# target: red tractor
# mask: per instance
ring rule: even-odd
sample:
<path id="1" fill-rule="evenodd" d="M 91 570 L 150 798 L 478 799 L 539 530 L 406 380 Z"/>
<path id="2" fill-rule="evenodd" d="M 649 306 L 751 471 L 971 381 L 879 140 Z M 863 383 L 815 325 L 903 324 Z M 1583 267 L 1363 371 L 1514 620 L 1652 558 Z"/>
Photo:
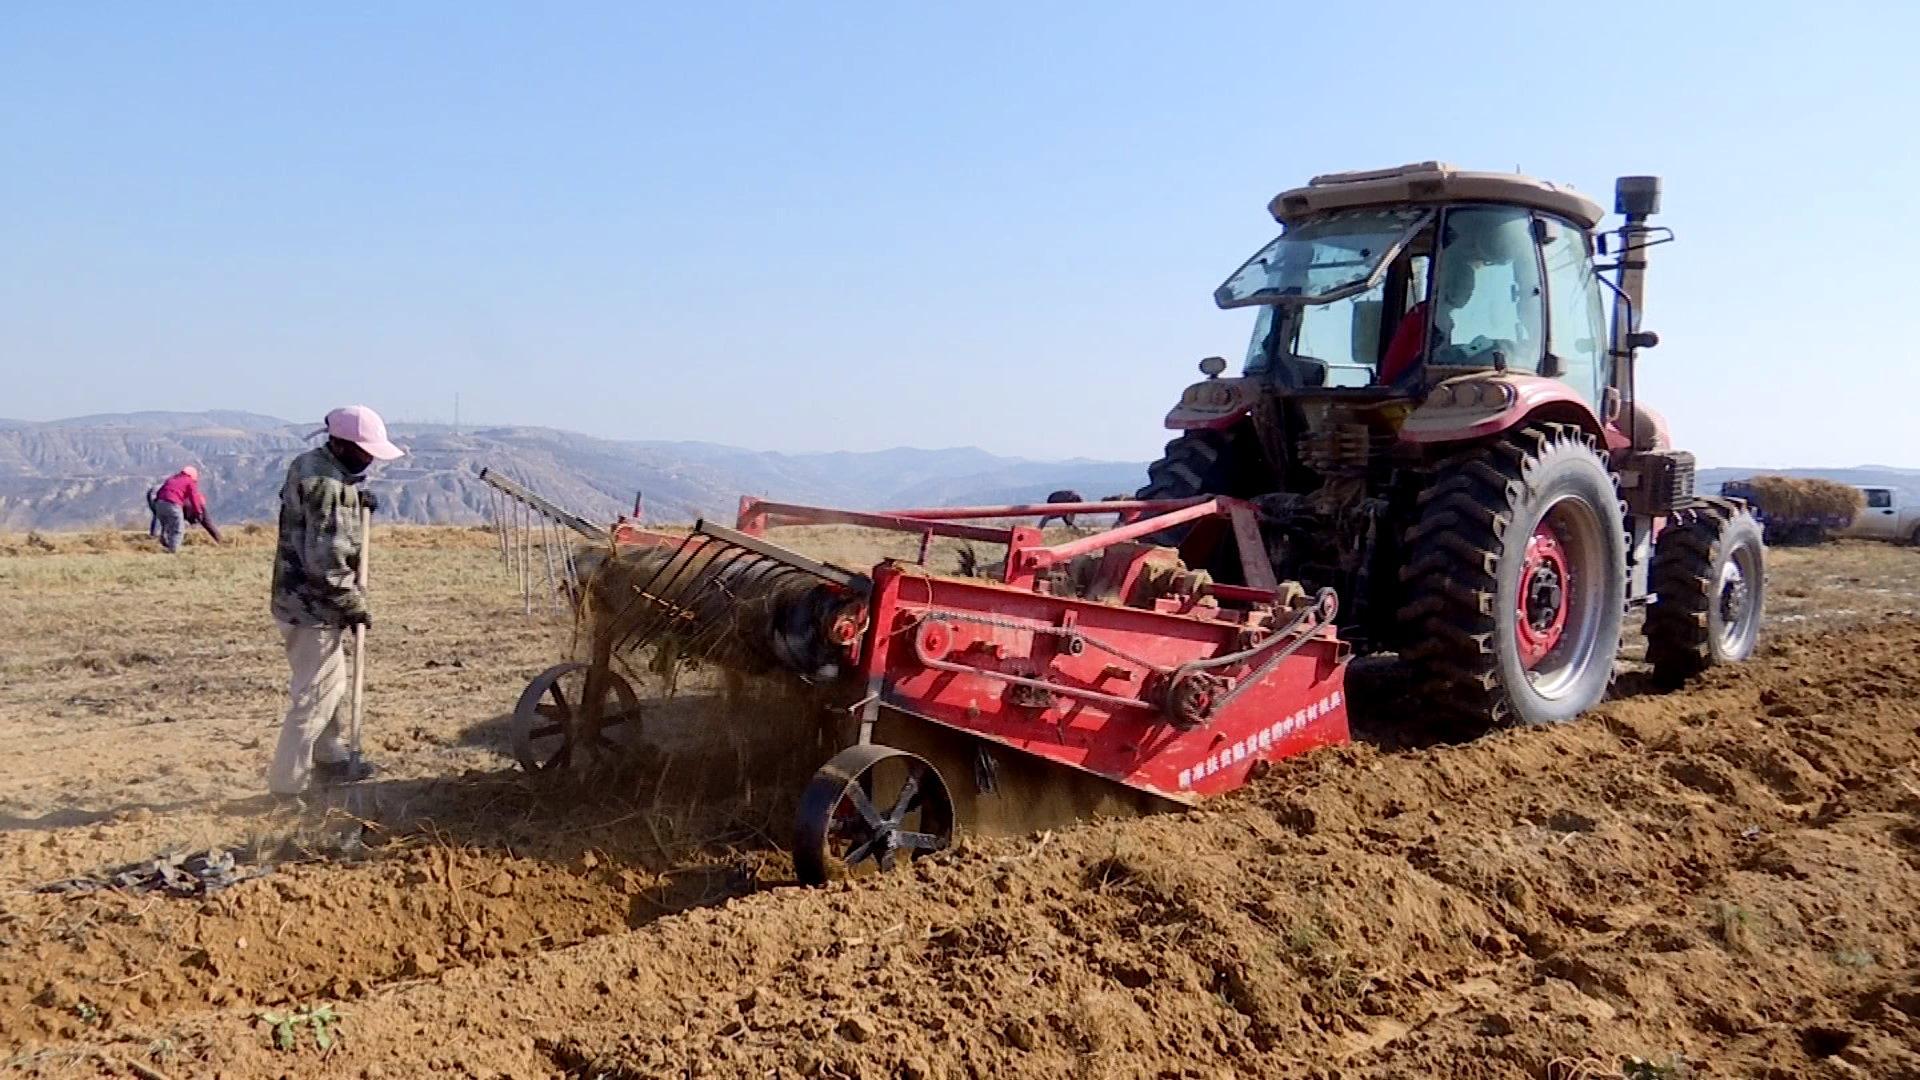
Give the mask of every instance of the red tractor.
<path id="1" fill-rule="evenodd" d="M 1657 177 L 1621 177 L 1616 186 L 1617 229 L 1601 230 L 1602 207 L 1568 188 L 1534 179 L 1430 164 L 1324 176 L 1276 196 L 1269 207 L 1284 229 L 1215 291 L 1218 306 L 1259 311 L 1242 375 L 1224 378 L 1225 360 L 1209 357 L 1166 421 L 1179 434 L 1150 469 L 1143 500 L 1222 495 L 1251 500 L 1261 513 L 1261 539 L 1279 577 L 1339 593 L 1342 636 L 1363 652 L 1396 652 L 1416 670 L 1432 709 L 1475 724 L 1566 721 L 1596 704 L 1609 687 L 1628 609 L 1645 604 L 1648 657 L 1658 681 L 1672 685 L 1711 665 L 1742 660 L 1756 647 L 1765 590 L 1761 529 L 1742 502 L 1696 495 L 1692 454 L 1673 448 L 1665 422 L 1635 397 L 1635 356 L 1658 340 L 1639 326 L 1649 249 L 1672 236 L 1648 221 L 1660 209 Z M 1231 582 L 1237 564 L 1229 537 L 1205 522 L 1171 537 L 1187 560 Z"/>

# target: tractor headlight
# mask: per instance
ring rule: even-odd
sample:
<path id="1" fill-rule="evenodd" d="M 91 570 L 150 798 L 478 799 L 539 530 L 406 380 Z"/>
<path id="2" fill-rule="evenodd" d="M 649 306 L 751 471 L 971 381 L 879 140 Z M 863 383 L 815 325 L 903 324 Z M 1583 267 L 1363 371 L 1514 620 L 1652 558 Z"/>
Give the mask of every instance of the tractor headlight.
<path id="1" fill-rule="evenodd" d="M 1426 405 L 1439 409 L 1500 410 L 1511 405 L 1517 399 L 1513 388 L 1505 382 L 1486 380 L 1471 380 L 1462 382 L 1445 384 L 1434 389 L 1429 395 Z"/>

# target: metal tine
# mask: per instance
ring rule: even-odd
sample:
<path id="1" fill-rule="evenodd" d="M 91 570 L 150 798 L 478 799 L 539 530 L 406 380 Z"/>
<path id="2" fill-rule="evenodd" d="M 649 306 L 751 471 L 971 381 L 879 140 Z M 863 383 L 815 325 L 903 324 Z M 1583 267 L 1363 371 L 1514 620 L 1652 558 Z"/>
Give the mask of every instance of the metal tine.
<path id="1" fill-rule="evenodd" d="M 645 609 L 656 617 L 659 606 L 653 597 L 660 588 L 661 577 L 671 570 L 675 571 L 673 577 L 667 581 L 669 585 L 684 571 L 686 564 L 697 551 L 696 542 L 705 539 L 690 533 L 666 560 L 662 562 L 645 584 L 636 586 L 631 596 L 616 618 L 615 625 L 625 625 L 636 608 Z M 636 620 L 615 648 L 623 650 L 634 648 L 630 643 L 634 635 L 647 628 L 646 620 Z"/>
<path id="2" fill-rule="evenodd" d="M 720 593 L 730 599 L 736 609 L 739 602 L 750 600 L 772 583 L 784 577 L 801 571 L 797 568 L 755 552 L 747 551 L 752 558 L 732 583 L 722 581 L 717 583 Z M 728 621 L 715 617 L 705 620 L 688 642 L 688 651 L 697 655 L 704 654 L 716 648 L 729 627 Z"/>
<path id="3" fill-rule="evenodd" d="M 737 614 L 742 606 L 764 596 L 775 582 L 796 575 L 804 575 L 805 571 L 773 559 L 762 557 L 768 566 L 756 567 L 751 571 L 755 576 L 751 580 L 739 583 L 737 589 L 722 585 L 725 594 L 736 602 L 706 621 L 688 642 L 686 651 L 695 655 L 709 655 L 719 649 L 723 639 L 733 625 L 731 619 L 722 616 Z"/>
<path id="4" fill-rule="evenodd" d="M 563 526 L 556 522 L 554 527 L 558 552 L 557 559 L 562 580 L 563 596 L 560 603 L 563 616 L 574 602 L 577 595 L 577 578 L 573 564 L 573 552 L 571 538 Z"/>
<path id="5" fill-rule="evenodd" d="M 547 607 L 549 612 L 557 615 L 559 602 L 558 591 L 558 580 L 555 570 L 552 542 L 552 521 L 544 514 L 540 514 L 541 546 L 548 584 Z"/>
<path id="6" fill-rule="evenodd" d="M 580 595 L 581 586 L 573 539 L 562 534 L 562 561 L 569 597 L 576 598 Z"/>
<path id="7" fill-rule="evenodd" d="M 507 524 L 499 503 L 499 492 L 488 487 L 488 491 L 493 497 L 493 502 L 488 509 L 492 509 L 493 538 L 499 541 L 499 565 L 504 568 L 507 563 Z"/>
<path id="8" fill-rule="evenodd" d="M 503 511 L 502 526 L 503 542 L 508 553 L 507 559 L 509 571 L 517 577 L 521 571 L 519 547 L 518 519 L 521 505 L 517 499 L 503 497 Z"/>
<path id="9" fill-rule="evenodd" d="M 521 580 L 523 592 L 523 611 L 525 616 L 530 617 L 532 609 L 531 599 L 533 587 L 532 570 L 532 508 L 523 504 L 520 516 L 520 532 L 518 537 L 522 560 L 522 571 Z"/>
<path id="10" fill-rule="evenodd" d="M 683 563 L 665 583 L 655 588 L 646 590 L 636 599 L 650 607 L 651 619 L 637 623 L 629 637 L 627 648 L 637 651 L 652 641 L 665 629 L 682 619 L 682 613 L 694 611 L 688 605 L 676 599 L 676 595 L 690 595 L 690 591 L 697 591 L 704 573 L 719 556 L 716 546 L 709 539 L 688 552 Z"/>
<path id="11" fill-rule="evenodd" d="M 677 622 L 685 622 L 689 629 L 681 636 L 690 643 L 700 631 L 701 613 L 699 606 L 712 584 L 726 569 L 719 565 L 724 557 L 730 563 L 738 560 L 741 549 L 706 538 L 706 542 L 691 554 L 686 569 L 692 569 L 697 561 L 700 566 L 683 582 L 680 573 L 651 598 L 658 607 L 658 616 L 644 628 L 645 634 L 638 643 L 630 647 L 636 650 L 655 639 L 662 631 Z"/>
<path id="12" fill-rule="evenodd" d="M 744 558 L 749 565 L 759 557 L 755 552 L 731 545 L 721 545 L 730 550 L 716 553 L 701 572 L 704 577 L 697 585 L 684 593 L 685 599 L 676 602 L 678 606 L 693 613 L 694 620 L 697 624 L 701 617 L 700 606 L 711 593 Z"/>
<path id="13" fill-rule="evenodd" d="M 694 624 L 686 641 L 686 651 L 696 655 L 705 655 L 717 649 L 732 622 L 726 617 L 736 611 L 743 597 L 751 597 L 763 582 L 780 577 L 779 563 L 751 550 L 739 549 L 746 556 L 744 563 L 738 555 L 712 580 L 709 587 L 698 600 L 691 603 L 695 608 Z M 724 607 L 713 603 L 725 597 Z M 769 570 L 767 563 L 773 563 L 773 569 Z"/>
<path id="14" fill-rule="evenodd" d="M 501 492 L 497 489 L 489 486 L 488 490 L 489 498 L 489 525 L 499 541 L 500 554 L 504 566 L 506 553 L 504 533 L 501 528 Z"/>

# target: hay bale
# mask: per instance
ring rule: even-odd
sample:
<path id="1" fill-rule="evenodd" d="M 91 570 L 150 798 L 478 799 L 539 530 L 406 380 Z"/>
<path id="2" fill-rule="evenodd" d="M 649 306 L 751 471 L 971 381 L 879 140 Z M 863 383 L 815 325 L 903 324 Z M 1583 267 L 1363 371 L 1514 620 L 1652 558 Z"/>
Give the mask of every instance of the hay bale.
<path id="1" fill-rule="evenodd" d="M 1754 499 L 1768 516 L 1778 519 L 1838 519 L 1837 524 L 1850 523 L 1864 505 L 1864 495 L 1858 488 L 1825 479 L 1771 475 L 1760 475 L 1746 481 Z"/>

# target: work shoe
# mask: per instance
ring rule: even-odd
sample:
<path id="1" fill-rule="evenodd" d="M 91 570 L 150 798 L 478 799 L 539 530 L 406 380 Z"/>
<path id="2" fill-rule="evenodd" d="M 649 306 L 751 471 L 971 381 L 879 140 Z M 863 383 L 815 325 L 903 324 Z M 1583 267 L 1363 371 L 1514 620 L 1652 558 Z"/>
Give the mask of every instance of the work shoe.
<path id="1" fill-rule="evenodd" d="M 319 782 L 331 784 L 353 783 L 371 778 L 379 770 L 371 763 L 363 759 L 357 763 L 350 760 L 341 762 L 316 762 L 314 768 L 314 778 Z"/>

